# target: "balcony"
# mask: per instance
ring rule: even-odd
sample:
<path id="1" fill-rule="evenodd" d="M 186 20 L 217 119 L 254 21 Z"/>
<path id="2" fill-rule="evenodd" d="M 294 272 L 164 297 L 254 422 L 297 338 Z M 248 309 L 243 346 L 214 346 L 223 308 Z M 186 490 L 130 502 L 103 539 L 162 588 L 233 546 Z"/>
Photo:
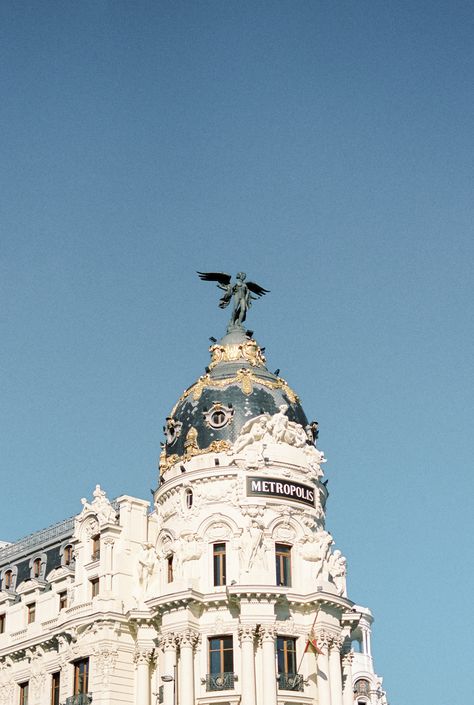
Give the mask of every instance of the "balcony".
<path id="1" fill-rule="evenodd" d="M 296 691 L 303 691 L 304 687 L 303 677 L 301 674 L 287 673 L 278 673 L 278 685 L 279 689 L 283 690 Z"/>
<path id="2" fill-rule="evenodd" d="M 232 690 L 234 687 L 234 683 L 236 679 L 235 674 L 231 672 L 223 672 L 225 673 L 206 674 L 206 691 L 213 691 Z"/>
<path id="3" fill-rule="evenodd" d="M 84 694 L 78 694 L 68 697 L 65 702 L 65 705 L 89 705 L 92 701 L 92 695 L 82 693 Z"/>

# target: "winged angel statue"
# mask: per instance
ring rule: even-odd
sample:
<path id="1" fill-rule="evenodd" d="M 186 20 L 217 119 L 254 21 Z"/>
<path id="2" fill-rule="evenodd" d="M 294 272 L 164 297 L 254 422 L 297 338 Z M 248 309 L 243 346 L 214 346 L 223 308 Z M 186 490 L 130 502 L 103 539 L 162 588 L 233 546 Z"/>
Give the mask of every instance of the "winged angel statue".
<path id="1" fill-rule="evenodd" d="M 242 272 L 237 273 L 235 283 L 231 284 L 231 275 L 225 273 L 205 272 L 197 272 L 201 280 L 218 282 L 216 286 L 225 292 L 219 301 L 219 308 L 226 308 L 233 298 L 233 307 L 230 325 L 235 325 L 240 326 L 245 321 L 247 312 L 251 305 L 252 301 L 270 292 L 254 282 L 246 281 L 246 274 Z"/>

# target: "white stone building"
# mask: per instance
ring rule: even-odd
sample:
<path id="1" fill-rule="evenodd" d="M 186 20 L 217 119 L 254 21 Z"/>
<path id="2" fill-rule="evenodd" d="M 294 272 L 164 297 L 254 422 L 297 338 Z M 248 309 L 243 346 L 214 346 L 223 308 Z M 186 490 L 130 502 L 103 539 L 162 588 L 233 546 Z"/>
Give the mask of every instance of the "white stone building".
<path id="1" fill-rule="evenodd" d="M 374 672 L 370 641 L 372 618 L 369 609 L 353 604 L 346 592 L 346 560 L 325 528 L 326 487 L 323 480 L 324 454 L 316 447 L 317 423 L 309 423 L 294 391 L 282 378 L 267 371 L 262 350 L 240 325 L 231 325 L 223 339 L 211 347 L 211 361 L 204 375 L 181 396 L 166 421 L 159 482 L 153 502 L 122 495 L 111 503 L 98 485 L 77 516 L 0 549 L 0 705 L 156 705 L 387 705 L 381 679 Z"/>

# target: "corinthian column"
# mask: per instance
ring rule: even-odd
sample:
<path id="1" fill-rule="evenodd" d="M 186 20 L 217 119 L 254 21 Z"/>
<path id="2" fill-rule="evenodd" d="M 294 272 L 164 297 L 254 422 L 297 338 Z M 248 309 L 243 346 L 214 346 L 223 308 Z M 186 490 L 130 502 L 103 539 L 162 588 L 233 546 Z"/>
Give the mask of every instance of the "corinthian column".
<path id="1" fill-rule="evenodd" d="M 136 680 L 135 705 L 150 705 L 150 663 L 153 657 L 154 649 L 137 647 L 134 655 L 134 659 L 136 666 L 136 670 L 137 676 Z"/>
<path id="2" fill-rule="evenodd" d="M 317 636 L 317 644 L 322 653 L 317 655 L 317 675 L 318 701 L 319 705 L 331 705 L 330 679 L 329 672 L 329 651 L 330 635 L 324 632 L 320 632 Z"/>
<path id="3" fill-rule="evenodd" d="M 241 705 L 256 705 L 255 659 L 254 646 L 254 639 L 256 631 L 254 626 L 246 625 L 242 625 L 239 629 L 239 635 L 241 646 Z"/>
<path id="4" fill-rule="evenodd" d="M 198 640 L 198 633 L 190 629 L 187 629 L 176 635 L 176 641 L 180 646 L 180 667 L 179 690 L 179 701 L 180 705 L 194 705 L 194 647 Z"/>
<path id="5" fill-rule="evenodd" d="M 340 651 L 343 642 L 343 638 L 339 636 L 332 636 L 329 647 L 329 671 L 330 679 L 331 705 L 343 705 L 342 692 L 342 679 L 341 664 Z"/>
<path id="6" fill-rule="evenodd" d="M 352 672 L 353 652 L 349 651 L 343 655 L 342 660 L 343 673 L 344 677 L 343 692 L 343 705 L 353 705 L 354 700 L 354 696 L 352 688 Z"/>
<path id="7" fill-rule="evenodd" d="M 268 626 L 262 625 L 259 634 L 259 638 L 262 649 L 263 675 L 263 692 L 265 705 L 277 705 L 277 689 L 276 674 L 275 651 L 275 628 L 271 625 Z"/>
<path id="8" fill-rule="evenodd" d="M 176 659 L 176 638 L 174 633 L 166 633 L 160 636 L 160 646 L 164 653 L 164 669 L 160 676 L 171 676 L 173 680 L 163 682 L 163 705 L 175 705 L 175 696 L 177 684 L 176 681 L 177 676 Z"/>

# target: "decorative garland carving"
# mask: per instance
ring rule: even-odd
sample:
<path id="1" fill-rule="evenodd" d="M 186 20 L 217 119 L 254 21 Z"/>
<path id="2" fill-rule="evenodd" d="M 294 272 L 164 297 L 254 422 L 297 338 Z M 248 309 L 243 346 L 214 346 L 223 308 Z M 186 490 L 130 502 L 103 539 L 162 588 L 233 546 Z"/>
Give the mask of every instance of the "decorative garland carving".
<path id="1" fill-rule="evenodd" d="M 266 359 L 255 340 L 251 339 L 241 343 L 228 345 L 214 344 L 209 349 L 211 356 L 211 361 L 208 368 L 212 369 L 218 364 L 222 362 L 236 362 L 239 360 L 244 360 L 254 367 L 265 367 Z"/>
<path id="2" fill-rule="evenodd" d="M 222 440 L 218 440 L 212 442 L 208 447 L 200 449 L 196 442 L 190 441 L 187 447 L 185 443 L 185 453 L 181 456 L 174 454 L 166 457 L 166 451 L 164 448 L 160 455 L 160 469 L 161 473 L 165 472 L 174 465 L 179 462 L 185 462 L 195 456 L 208 453 L 217 453 L 229 451 L 231 447 L 230 441 Z"/>

